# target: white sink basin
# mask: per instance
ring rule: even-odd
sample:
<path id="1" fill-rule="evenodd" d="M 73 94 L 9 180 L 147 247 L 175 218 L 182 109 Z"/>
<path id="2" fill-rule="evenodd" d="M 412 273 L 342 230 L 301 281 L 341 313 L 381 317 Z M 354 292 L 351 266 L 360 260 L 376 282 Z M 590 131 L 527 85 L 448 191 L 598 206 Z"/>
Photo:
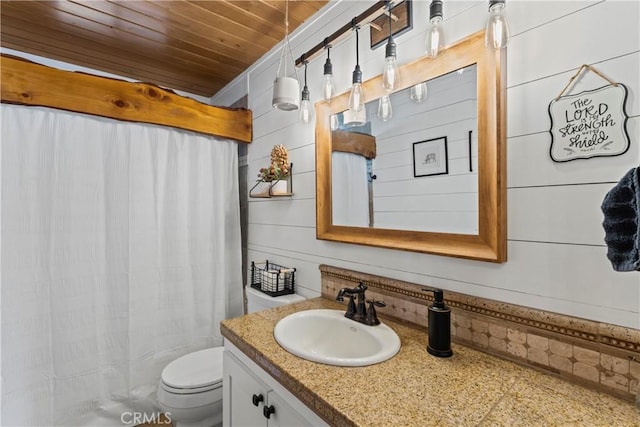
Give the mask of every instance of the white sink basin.
<path id="1" fill-rule="evenodd" d="M 311 361 L 338 366 L 365 366 L 385 361 L 395 355 L 400 350 L 400 340 L 397 334 L 390 328 L 382 323 L 376 326 L 367 326 L 344 317 L 344 311 L 324 309 L 302 311 L 292 314 L 280 320 L 275 326 L 274 335 L 277 342 L 287 351 L 297 356 Z"/>

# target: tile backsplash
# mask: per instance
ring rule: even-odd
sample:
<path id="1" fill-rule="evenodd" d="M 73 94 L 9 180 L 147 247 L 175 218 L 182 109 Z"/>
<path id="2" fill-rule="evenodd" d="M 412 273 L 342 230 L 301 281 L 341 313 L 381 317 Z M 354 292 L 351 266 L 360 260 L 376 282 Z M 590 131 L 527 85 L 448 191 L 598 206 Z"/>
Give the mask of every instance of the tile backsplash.
<path id="1" fill-rule="evenodd" d="M 471 347 L 555 374 L 565 379 L 630 400 L 640 393 L 640 330 L 612 325 L 495 301 L 453 292 L 445 291 L 445 303 L 452 309 L 451 328 L 453 341 Z M 425 286 L 325 265 L 321 265 L 322 295 L 333 300 L 342 287 L 353 287 L 361 281 L 368 286 L 367 297 L 386 301 L 387 306 L 378 310 L 379 315 L 402 320 L 427 328 L 427 306 L 433 302 L 433 296 L 419 289 Z"/>

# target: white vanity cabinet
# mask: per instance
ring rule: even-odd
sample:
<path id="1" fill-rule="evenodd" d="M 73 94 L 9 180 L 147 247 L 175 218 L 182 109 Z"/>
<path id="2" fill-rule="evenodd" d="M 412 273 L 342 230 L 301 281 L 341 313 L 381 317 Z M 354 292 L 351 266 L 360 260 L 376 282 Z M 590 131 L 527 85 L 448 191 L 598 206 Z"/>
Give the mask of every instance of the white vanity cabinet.
<path id="1" fill-rule="evenodd" d="M 226 342 L 223 363 L 223 425 L 231 427 L 257 426 L 280 427 L 328 426 L 323 420 L 307 407 L 231 343 Z"/>

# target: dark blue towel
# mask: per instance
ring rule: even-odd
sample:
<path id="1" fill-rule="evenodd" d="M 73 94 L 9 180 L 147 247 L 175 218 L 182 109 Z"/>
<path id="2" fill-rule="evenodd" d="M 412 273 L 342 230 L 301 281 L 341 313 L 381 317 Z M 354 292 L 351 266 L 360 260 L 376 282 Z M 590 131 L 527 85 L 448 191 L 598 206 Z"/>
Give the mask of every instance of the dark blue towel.
<path id="1" fill-rule="evenodd" d="M 638 168 L 633 168 L 625 174 L 618 184 L 609 191 L 602 202 L 601 208 L 604 215 L 603 225 L 605 232 L 605 241 L 608 247 L 607 256 L 611 262 L 614 270 L 619 271 L 640 271 L 640 231 L 639 227 L 640 199 L 640 184 L 638 176 Z"/>

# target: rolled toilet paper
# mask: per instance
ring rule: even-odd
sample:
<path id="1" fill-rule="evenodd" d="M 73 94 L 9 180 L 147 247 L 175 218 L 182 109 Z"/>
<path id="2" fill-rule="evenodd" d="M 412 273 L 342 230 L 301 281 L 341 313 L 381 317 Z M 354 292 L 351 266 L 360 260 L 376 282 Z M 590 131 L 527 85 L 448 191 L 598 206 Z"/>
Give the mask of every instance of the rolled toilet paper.
<path id="1" fill-rule="evenodd" d="M 274 291 L 277 283 L 279 271 L 275 270 L 261 270 L 261 289 L 266 290 Z"/>

